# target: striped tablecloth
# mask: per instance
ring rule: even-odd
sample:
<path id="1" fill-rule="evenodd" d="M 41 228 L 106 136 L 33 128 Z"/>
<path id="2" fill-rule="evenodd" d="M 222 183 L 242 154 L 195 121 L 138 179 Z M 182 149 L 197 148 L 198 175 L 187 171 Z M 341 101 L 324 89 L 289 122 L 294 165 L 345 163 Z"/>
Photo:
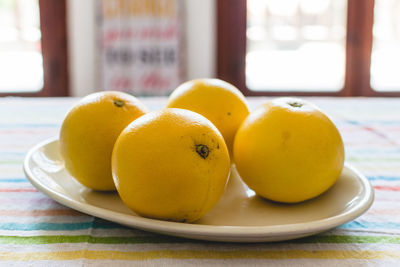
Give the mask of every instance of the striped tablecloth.
<path id="1" fill-rule="evenodd" d="M 68 110 L 77 99 L 69 98 L 0 98 L 0 265 L 35 266 L 83 266 L 136 265 L 165 266 L 181 264 L 186 265 L 269 265 L 284 266 L 293 265 L 358 266 L 371 265 L 400 266 L 400 99 L 354 98 L 316 98 L 311 100 L 325 110 L 332 117 L 342 133 L 346 149 L 346 161 L 352 164 L 368 177 L 375 189 L 375 202 L 367 213 L 355 220 L 323 234 L 297 240 L 275 243 L 243 244 L 206 242 L 174 238 L 128 228 L 77 212 L 59 204 L 34 188 L 25 177 L 22 170 L 23 158 L 30 147 L 47 138 L 57 136 L 63 118 Z M 149 98 L 143 100 L 153 111 L 166 103 L 165 98 Z M 249 98 L 251 109 L 263 102 L 265 98 Z"/>

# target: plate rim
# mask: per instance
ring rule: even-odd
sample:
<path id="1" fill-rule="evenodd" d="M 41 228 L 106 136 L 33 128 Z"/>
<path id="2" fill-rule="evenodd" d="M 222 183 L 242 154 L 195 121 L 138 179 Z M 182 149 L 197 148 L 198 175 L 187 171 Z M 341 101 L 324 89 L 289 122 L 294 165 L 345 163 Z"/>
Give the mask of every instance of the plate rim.
<path id="1" fill-rule="evenodd" d="M 344 212 L 337 215 L 322 219 L 306 222 L 289 224 L 262 226 L 226 226 L 212 225 L 192 224 L 159 220 L 126 214 L 95 206 L 72 199 L 67 196 L 62 194 L 39 182 L 29 167 L 29 163 L 34 152 L 45 146 L 58 141 L 58 137 L 52 137 L 40 142 L 31 148 L 26 154 L 23 165 L 23 169 L 26 176 L 32 185 L 44 194 L 63 205 L 81 212 L 130 227 L 160 233 L 177 236 L 190 236 L 195 239 L 204 239 L 206 237 L 214 238 L 214 240 L 220 240 L 226 237 L 231 242 L 241 238 L 248 240 L 249 239 L 263 239 L 293 235 L 300 236 L 310 235 L 314 233 L 322 232 L 338 226 L 357 218 L 370 208 L 374 200 L 374 190 L 368 179 L 360 172 L 355 168 L 347 163 L 343 167 L 353 172 L 360 182 L 365 190 L 365 196 L 352 207 Z"/>

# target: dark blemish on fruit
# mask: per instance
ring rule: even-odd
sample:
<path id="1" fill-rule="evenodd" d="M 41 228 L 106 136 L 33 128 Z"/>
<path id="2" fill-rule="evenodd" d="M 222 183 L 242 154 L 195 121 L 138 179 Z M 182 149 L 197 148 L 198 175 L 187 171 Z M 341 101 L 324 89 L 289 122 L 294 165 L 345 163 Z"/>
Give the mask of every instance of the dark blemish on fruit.
<path id="1" fill-rule="evenodd" d="M 292 102 L 288 103 L 288 104 L 293 107 L 297 107 L 298 108 L 303 106 L 303 104 L 299 102 Z"/>
<path id="2" fill-rule="evenodd" d="M 114 100 L 113 102 L 115 106 L 119 107 L 123 107 L 125 103 L 123 102 L 125 101 L 119 100 Z"/>
<path id="3" fill-rule="evenodd" d="M 230 116 L 231 114 L 231 112 L 227 112 L 227 115 Z"/>
<path id="4" fill-rule="evenodd" d="M 217 149 L 219 149 L 220 145 L 219 147 L 219 143 L 217 143 Z"/>
<path id="5" fill-rule="evenodd" d="M 289 139 L 291 135 L 290 132 L 286 131 L 282 132 L 282 138 L 285 140 Z"/>
<path id="6" fill-rule="evenodd" d="M 209 153 L 209 149 L 206 145 L 200 144 L 196 144 L 196 152 L 204 159 L 206 159 L 208 157 Z"/>
<path id="7" fill-rule="evenodd" d="M 291 136 L 291 133 L 287 131 L 283 131 L 282 134 L 282 146 L 287 146 L 287 143 Z"/>

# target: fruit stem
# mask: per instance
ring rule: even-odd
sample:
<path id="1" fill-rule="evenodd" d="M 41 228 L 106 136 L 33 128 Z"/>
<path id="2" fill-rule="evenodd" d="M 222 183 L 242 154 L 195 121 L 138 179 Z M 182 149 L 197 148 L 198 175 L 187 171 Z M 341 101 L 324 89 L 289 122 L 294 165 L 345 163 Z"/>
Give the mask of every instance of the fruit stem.
<path id="1" fill-rule="evenodd" d="M 114 100 L 113 102 L 115 106 L 119 107 L 123 107 L 124 105 L 124 101 L 120 100 Z"/>
<path id="2" fill-rule="evenodd" d="M 304 105 L 302 103 L 296 102 L 287 103 L 291 106 L 294 107 L 301 107 Z"/>
<path id="3" fill-rule="evenodd" d="M 209 149 L 206 145 L 200 144 L 198 145 L 196 145 L 196 152 L 204 159 L 208 157 L 209 153 Z"/>

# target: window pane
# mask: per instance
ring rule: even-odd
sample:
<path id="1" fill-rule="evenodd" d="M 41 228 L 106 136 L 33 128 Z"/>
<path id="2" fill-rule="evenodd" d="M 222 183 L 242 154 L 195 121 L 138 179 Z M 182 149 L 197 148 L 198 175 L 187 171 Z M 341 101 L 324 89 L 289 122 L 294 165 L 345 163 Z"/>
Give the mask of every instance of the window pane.
<path id="1" fill-rule="evenodd" d="M 344 80 L 347 0 L 247 0 L 247 44 L 246 67 L 246 83 L 249 90 L 262 91 L 338 91 L 343 88 Z"/>
<path id="2" fill-rule="evenodd" d="M 371 63 L 371 85 L 374 90 L 379 91 L 400 91 L 400 20 L 400 0 L 375 0 L 373 35 L 373 43 Z"/>
<path id="3" fill-rule="evenodd" d="M 42 90 L 43 84 L 43 69 L 41 49 L 41 35 L 39 23 L 39 9 L 38 0 L 0 0 L 0 92 L 29 92 Z"/>

